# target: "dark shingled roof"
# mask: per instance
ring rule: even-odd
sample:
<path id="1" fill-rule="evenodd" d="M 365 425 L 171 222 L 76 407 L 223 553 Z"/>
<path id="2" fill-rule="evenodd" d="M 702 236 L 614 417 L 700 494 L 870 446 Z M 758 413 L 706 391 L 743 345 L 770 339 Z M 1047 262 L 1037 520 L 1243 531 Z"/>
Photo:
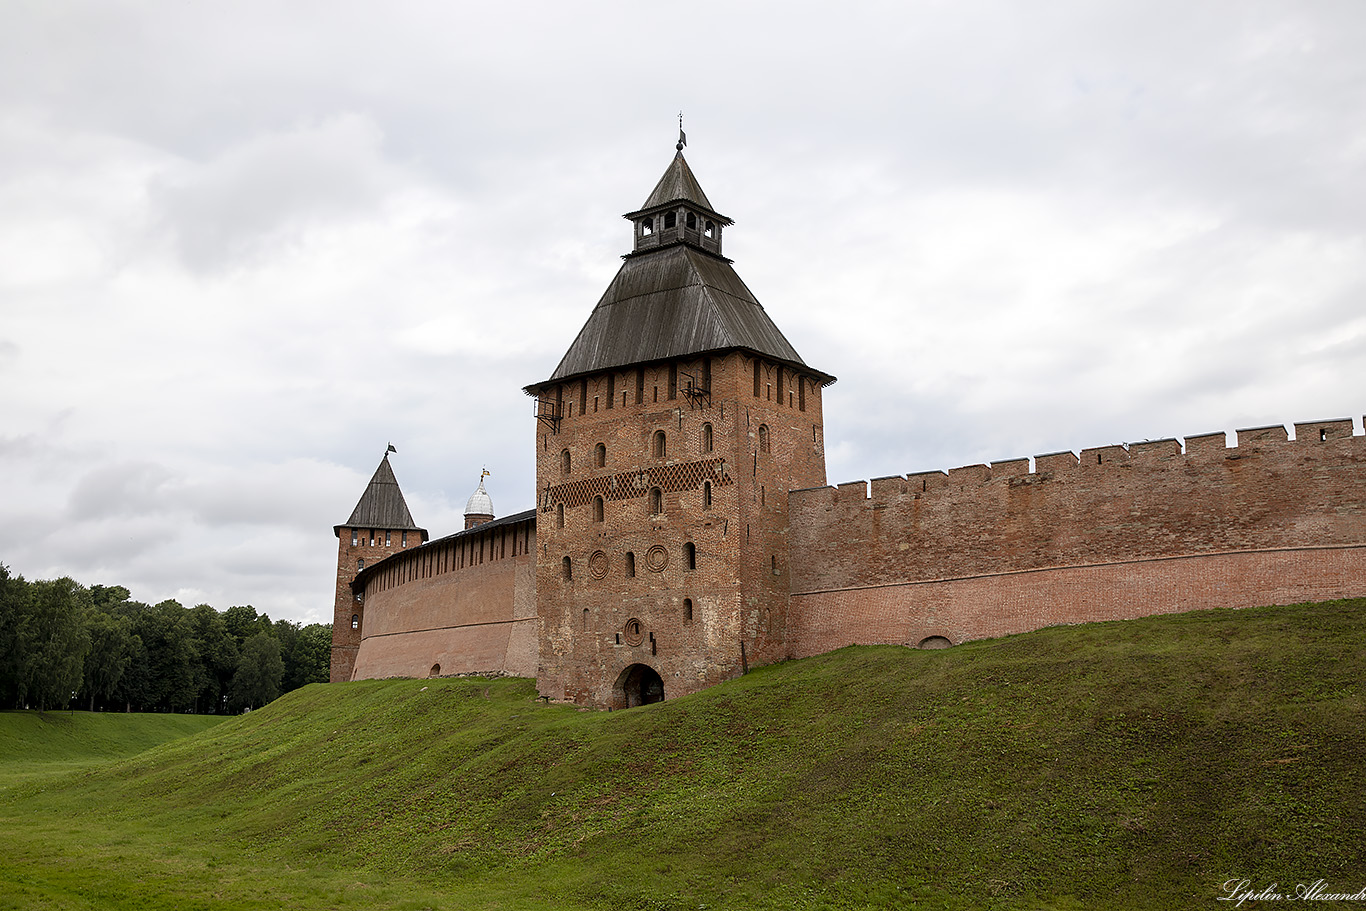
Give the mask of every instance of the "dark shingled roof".
<path id="1" fill-rule="evenodd" d="M 681 243 L 627 259 L 547 383 L 624 366 L 741 348 L 793 366 L 830 383 L 834 378 L 807 367 L 727 261 Z"/>
<path id="2" fill-rule="evenodd" d="M 426 531 L 415 525 L 387 458 L 387 452 L 348 520 L 343 526 L 336 526 L 334 532 L 339 534 L 340 527 Z"/>
<path id="3" fill-rule="evenodd" d="M 678 201 L 686 201 L 711 213 L 725 224 L 733 224 L 731 220 L 719 214 L 710 203 L 680 151 L 679 151 L 643 206 L 635 212 L 626 214 L 625 218 L 631 218 L 655 208 L 663 207 Z"/>

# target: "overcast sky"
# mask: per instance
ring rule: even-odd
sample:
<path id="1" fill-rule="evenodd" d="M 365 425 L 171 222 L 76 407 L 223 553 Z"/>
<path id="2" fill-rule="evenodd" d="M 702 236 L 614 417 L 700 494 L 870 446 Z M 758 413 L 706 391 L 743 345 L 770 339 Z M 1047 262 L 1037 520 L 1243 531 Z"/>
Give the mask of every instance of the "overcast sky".
<path id="1" fill-rule="evenodd" d="M 456 531 L 483 466 L 498 515 L 533 506 L 533 408 L 520 387 L 548 377 L 631 247 L 626 213 L 641 206 L 672 157 L 679 109 L 684 112 L 689 162 L 715 207 L 738 222 L 725 236 L 736 269 L 808 363 L 840 378 L 825 395 L 828 472 L 831 483 L 1085 447 L 1331 417 L 1362 418 L 1366 397 L 1366 11 L 1360 0 L 1105 2 L 661 3 L 8 0 L 0 13 L 0 561 L 24 576 L 127 586 L 140 601 L 252 605 L 278 619 L 330 622 L 338 523 L 345 521 L 386 448 L 416 521 L 436 537 Z"/>

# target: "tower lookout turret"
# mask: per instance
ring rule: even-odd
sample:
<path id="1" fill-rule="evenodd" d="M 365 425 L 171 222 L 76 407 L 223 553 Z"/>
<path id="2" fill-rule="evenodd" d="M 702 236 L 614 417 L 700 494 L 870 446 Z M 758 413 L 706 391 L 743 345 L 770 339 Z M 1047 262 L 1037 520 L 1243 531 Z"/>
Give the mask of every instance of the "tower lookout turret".
<path id="1" fill-rule="evenodd" d="M 425 543 L 429 533 L 415 524 L 388 460 L 388 453 L 395 450 L 390 445 L 347 522 L 333 528 L 339 542 L 330 678 L 333 682 L 350 680 L 363 629 L 364 605 L 352 595 L 351 582 L 359 571 L 395 552 Z"/>
<path id="2" fill-rule="evenodd" d="M 536 589 L 540 633 L 538 687 L 545 697 L 596 705 L 624 707 L 689 693 L 739 674 L 748 662 L 764 663 L 785 658 L 788 601 L 787 491 L 826 485 L 820 391 L 835 378 L 805 364 L 722 254 L 721 230 L 734 222 L 714 209 L 683 156 L 681 146 L 643 206 L 625 216 L 634 224 L 634 243 L 616 276 L 549 379 L 525 388 L 537 401 L 538 539 Z"/>

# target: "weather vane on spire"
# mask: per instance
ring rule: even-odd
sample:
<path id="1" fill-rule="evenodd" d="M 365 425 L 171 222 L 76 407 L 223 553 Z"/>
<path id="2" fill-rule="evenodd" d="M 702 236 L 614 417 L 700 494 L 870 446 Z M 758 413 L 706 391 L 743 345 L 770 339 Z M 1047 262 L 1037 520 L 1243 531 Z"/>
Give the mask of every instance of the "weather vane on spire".
<path id="1" fill-rule="evenodd" d="M 681 110 L 679 113 L 679 139 L 675 149 L 680 152 L 681 152 L 686 145 L 686 135 L 683 129 L 683 114 Z"/>

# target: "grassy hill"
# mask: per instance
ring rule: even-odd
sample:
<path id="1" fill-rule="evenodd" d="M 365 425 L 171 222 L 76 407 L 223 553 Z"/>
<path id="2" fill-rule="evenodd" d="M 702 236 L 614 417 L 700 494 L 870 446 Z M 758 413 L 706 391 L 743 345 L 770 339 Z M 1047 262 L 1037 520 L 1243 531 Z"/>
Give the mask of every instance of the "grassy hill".
<path id="1" fill-rule="evenodd" d="M 695 696 L 614 714 L 543 705 L 527 680 L 378 681 L 306 687 L 257 712 L 100 767 L 9 779 L 0 763 L 0 908 L 968 908 L 1211 908 L 1226 879 L 1248 879 L 1254 887 L 1324 880 L 1338 892 L 1366 886 L 1366 653 L 1366 600 L 1231 612 L 1223 611 L 1049 630 L 938 651 L 862 647 L 761 669 Z"/>

